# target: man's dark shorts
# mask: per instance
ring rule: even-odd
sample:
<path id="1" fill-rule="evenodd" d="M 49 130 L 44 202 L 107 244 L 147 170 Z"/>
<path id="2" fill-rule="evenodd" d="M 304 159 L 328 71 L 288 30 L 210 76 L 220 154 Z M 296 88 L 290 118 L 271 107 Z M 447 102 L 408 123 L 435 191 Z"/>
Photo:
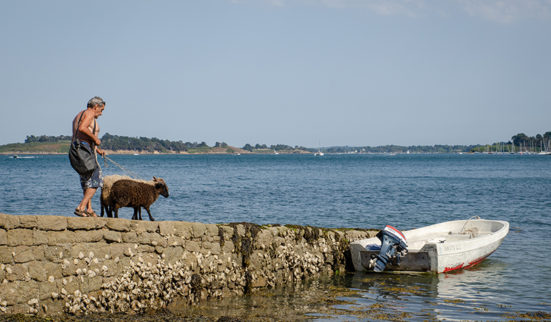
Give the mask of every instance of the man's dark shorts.
<path id="1" fill-rule="evenodd" d="M 86 176 L 80 175 L 80 181 L 83 191 L 90 188 L 99 188 L 103 186 L 103 183 L 102 172 L 96 158 L 96 167 L 94 171 L 90 176 Z M 84 142 L 80 141 L 84 144 L 89 144 L 86 142 Z"/>

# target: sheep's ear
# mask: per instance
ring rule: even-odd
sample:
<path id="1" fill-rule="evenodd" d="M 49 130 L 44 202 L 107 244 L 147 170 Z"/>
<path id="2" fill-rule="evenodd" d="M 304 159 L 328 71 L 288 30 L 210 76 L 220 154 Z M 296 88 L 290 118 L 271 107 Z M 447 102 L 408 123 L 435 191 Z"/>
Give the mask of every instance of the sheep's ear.
<path id="1" fill-rule="evenodd" d="M 157 181 L 157 179 L 154 175 L 153 177 L 153 181 Z"/>

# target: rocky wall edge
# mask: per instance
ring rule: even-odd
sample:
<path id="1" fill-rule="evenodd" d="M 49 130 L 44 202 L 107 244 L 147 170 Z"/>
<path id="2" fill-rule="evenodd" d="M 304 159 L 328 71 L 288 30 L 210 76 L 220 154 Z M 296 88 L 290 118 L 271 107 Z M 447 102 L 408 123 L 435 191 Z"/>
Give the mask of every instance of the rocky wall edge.
<path id="1" fill-rule="evenodd" d="M 377 231 L 327 229 L 305 226 L 261 226 L 249 223 L 207 224 L 192 222 L 168 221 L 151 222 L 122 219 L 0 214 L 0 313 L 51 314 L 85 314 L 97 312 L 126 313 L 138 313 L 165 308 L 177 297 L 191 304 L 203 299 L 245 294 L 259 288 L 272 287 L 324 274 L 334 274 L 344 271 L 347 264 L 346 255 L 350 241 L 373 236 Z"/>

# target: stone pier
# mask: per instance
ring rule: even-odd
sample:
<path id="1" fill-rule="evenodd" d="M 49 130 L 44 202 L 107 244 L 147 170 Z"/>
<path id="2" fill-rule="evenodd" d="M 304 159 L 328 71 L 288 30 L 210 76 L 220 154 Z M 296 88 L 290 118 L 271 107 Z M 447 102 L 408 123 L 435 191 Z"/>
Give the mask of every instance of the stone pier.
<path id="1" fill-rule="evenodd" d="M 347 252 L 350 241 L 375 236 L 376 230 L 353 230 L 329 229 L 304 226 L 261 226 L 249 223 L 211 224 L 171 221 L 149 222 L 122 219 L 0 214 L 0 313 L 51 314 L 85 314 L 99 312 L 124 313 L 141 313 L 166 308 L 175 298 L 192 304 L 202 300 L 243 294 L 261 288 L 272 287 L 321 275 L 343 273 L 347 266 Z"/>

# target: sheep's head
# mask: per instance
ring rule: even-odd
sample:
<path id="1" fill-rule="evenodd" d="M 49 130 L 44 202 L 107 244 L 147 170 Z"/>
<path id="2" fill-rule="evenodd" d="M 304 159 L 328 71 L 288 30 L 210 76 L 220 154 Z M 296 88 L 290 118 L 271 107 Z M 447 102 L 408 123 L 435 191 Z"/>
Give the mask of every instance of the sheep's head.
<path id="1" fill-rule="evenodd" d="M 153 177 L 153 181 L 156 189 L 158 190 L 160 194 L 166 198 L 169 196 L 168 188 L 165 182 L 162 178 L 159 178 Z"/>

